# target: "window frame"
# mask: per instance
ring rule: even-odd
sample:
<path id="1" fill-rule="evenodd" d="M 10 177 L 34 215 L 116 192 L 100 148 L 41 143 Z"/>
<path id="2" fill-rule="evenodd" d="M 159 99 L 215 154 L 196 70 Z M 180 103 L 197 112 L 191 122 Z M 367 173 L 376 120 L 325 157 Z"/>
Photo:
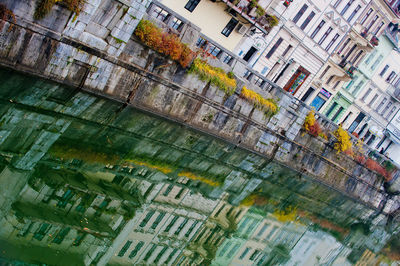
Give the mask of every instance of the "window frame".
<path id="1" fill-rule="evenodd" d="M 230 19 L 230 20 L 221 32 L 221 34 L 225 36 L 225 37 L 229 37 L 229 36 L 233 31 L 237 25 L 238 25 L 239 21 L 233 18 Z"/>
<path id="2" fill-rule="evenodd" d="M 201 0 L 189 0 L 184 7 L 184 8 L 190 12 L 193 12 L 196 7 L 197 7 Z"/>

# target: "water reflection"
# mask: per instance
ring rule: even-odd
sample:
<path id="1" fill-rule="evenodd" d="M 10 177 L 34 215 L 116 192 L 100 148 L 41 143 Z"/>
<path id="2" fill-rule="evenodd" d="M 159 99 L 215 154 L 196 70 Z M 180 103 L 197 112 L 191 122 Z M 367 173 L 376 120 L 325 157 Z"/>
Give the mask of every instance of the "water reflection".
<path id="1" fill-rule="evenodd" d="M 219 140 L 157 117 L 126 107 L 121 104 L 44 81 L 2 70 L 0 76 L 4 81 L 0 88 L 1 104 L 0 137 L 0 213 L 0 252 L 1 261 L 13 264 L 88 265 L 314 265 L 347 265 L 363 260 L 370 262 L 391 236 L 382 226 L 383 217 L 364 206 L 344 197 L 336 191 L 314 182 L 283 166 Z M 369 221 L 362 217 L 375 217 Z"/>

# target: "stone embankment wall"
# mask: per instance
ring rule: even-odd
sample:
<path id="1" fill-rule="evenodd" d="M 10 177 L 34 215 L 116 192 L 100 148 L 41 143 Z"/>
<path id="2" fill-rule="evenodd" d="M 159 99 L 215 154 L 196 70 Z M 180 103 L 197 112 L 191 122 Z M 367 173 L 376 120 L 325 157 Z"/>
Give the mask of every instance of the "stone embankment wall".
<path id="1" fill-rule="evenodd" d="M 276 161 L 304 175 L 328 186 L 374 209 L 390 213 L 390 209 L 383 210 L 387 195 L 383 188 L 383 180 L 380 176 L 345 156 L 336 153 L 331 142 L 305 135 L 301 129 L 309 108 L 268 81 L 260 87 L 238 78 L 237 93 L 229 97 L 224 92 L 188 73 L 170 60 L 139 43 L 132 34 L 139 21 L 144 16 L 149 0 L 88 0 L 79 16 L 72 14 L 62 6 L 56 5 L 45 19 L 38 21 L 33 19 L 35 5 L 30 0 L 8 1 L 4 3 L 16 16 L 16 23 L 9 21 L 3 25 L 0 38 L 0 63 L 4 66 L 66 84 L 80 90 L 90 91 L 182 123 L 188 126 L 223 139 L 249 151 Z M 250 103 L 238 96 L 243 85 L 264 95 L 279 100 L 280 112 L 272 118 L 267 117 Z M 328 121 L 321 119 L 321 124 L 331 130 L 336 127 Z"/>

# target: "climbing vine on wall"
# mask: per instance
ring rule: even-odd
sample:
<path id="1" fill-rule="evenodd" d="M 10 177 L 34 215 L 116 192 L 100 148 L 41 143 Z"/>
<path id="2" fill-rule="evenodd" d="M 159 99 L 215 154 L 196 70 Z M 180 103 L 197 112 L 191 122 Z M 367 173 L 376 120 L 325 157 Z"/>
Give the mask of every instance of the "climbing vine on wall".
<path id="1" fill-rule="evenodd" d="M 190 73 L 196 73 L 203 80 L 208 81 L 212 84 L 216 86 L 220 89 L 225 91 L 228 95 L 232 95 L 236 88 L 236 80 L 232 76 L 227 74 L 223 69 L 209 65 L 206 61 L 199 59 L 195 59 L 190 69 Z"/>
<path id="2" fill-rule="evenodd" d="M 15 23 L 16 21 L 14 13 L 10 10 L 3 4 L 0 4 L 0 31 L 1 31 L 3 27 L 6 20 L 11 20 Z M 13 26 L 11 23 L 8 31 L 12 30 Z"/>
<path id="3" fill-rule="evenodd" d="M 278 105 L 277 104 L 274 99 L 266 99 L 261 95 L 243 86 L 240 96 L 245 99 L 253 103 L 255 107 L 263 111 L 264 111 L 267 116 L 272 116 L 278 113 L 279 109 Z"/>
<path id="4" fill-rule="evenodd" d="M 304 125 L 303 126 L 306 131 L 310 134 L 315 137 L 319 136 L 325 139 L 327 139 L 327 136 L 323 131 L 320 125 L 316 119 L 315 116 L 315 111 L 313 110 L 311 110 L 308 114 L 305 119 Z"/>
<path id="5" fill-rule="evenodd" d="M 77 16 L 80 12 L 83 6 L 84 2 L 84 0 L 39 0 L 36 7 L 34 15 L 35 20 L 36 19 L 43 19 L 51 10 L 55 4 L 59 2 L 63 5 L 69 10 L 77 14 Z"/>

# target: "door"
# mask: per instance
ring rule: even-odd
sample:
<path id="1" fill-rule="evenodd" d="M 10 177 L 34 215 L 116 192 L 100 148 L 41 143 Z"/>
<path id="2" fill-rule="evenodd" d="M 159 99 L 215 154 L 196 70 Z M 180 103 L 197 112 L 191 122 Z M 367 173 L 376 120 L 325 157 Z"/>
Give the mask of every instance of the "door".
<path id="1" fill-rule="evenodd" d="M 248 51 L 243 58 L 244 61 L 248 62 L 257 50 L 256 48 L 252 46 Z"/>
<path id="2" fill-rule="evenodd" d="M 295 73 L 290 79 L 285 86 L 284 89 L 292 94 L 295 94 L 307 78 L 310 73 L 307 70 L 300 66 Z"/>

